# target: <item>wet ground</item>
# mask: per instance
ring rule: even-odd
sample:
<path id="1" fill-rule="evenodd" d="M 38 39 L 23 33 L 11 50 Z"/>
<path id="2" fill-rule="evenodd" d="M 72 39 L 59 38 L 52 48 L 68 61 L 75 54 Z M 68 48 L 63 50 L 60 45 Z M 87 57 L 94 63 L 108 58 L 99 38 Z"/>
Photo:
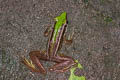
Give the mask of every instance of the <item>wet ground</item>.
<path id="1" fill-rule="evenodd" d="M 76 59 L 80 62 L 84 69 L 82 70 L 76 70 L 75 74 L 81 76 L 79 75 L 84 75 L 86 78 L 86 80 L 120 80 L 120 7 L 119 9 L 120 4 L 120 0 L 0 0 L 0 80 L 68 80 L 70 73 L 69 71 L 65 73 L 59 74 L 51 72 L 48 71 L 46 75 L 42 75 L 37 73 L 33 73 L 19 61 L 21 61 L 20 55 L 24 56 L 28 58 L 29 58 L 28 54 L 30 51 L 37 50 L 46 50 L 46 47 L 48 38 L 44 37 L 43 34 L 47 27 L 52 27 L 54 24 L 54 19 L 55 17 L 60 15 L 62 12 L 66 11 L 68 15 L 67 14 L 68 20 L 68 26 L 66 34 L 68 35 L 73 33 L 71 32 L 75 33 L 74 37 L 75 37 L 73 42 L 72 45 L 65 45 L 64 43 L 60 51 L 61 52 Z M 48 62 L 44 62 L 44 65 L 47 70 L 49 66 L 53 66 Z"/>

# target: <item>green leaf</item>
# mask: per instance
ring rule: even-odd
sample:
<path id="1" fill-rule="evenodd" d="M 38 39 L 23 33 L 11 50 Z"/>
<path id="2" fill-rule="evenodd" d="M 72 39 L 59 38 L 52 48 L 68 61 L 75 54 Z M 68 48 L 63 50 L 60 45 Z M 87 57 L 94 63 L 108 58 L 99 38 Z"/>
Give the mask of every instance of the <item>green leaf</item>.
<path id="1" fill-rule="evenodd" d="M 71 68 L 70 73 L 71 71 L 70 75 L 69 80 L 85 80 L 85 76 L 77 76 L 74 74 L 74 70 L 75 72 L 76 68 L 83 69 L 82 65 L 79 63 L 78 63 L 78 60 L 75 60 L 76 63 L 77 61 L 78 64 L 77 67 L 75 67 Z"/>
<path id="2" fill-rule="evenodd" d="M 106 17 L 105 20 L 107 22 L 112 22 L 113 19 L 110 17 Z"/>

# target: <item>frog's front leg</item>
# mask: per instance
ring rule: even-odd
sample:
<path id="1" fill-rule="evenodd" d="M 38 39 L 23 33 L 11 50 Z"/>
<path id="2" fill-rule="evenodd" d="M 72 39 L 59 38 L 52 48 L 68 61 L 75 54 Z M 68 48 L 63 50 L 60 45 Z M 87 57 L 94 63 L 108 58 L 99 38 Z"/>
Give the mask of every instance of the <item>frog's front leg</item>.
<path id="1" fill-rule="evenodd" d="M 65 44 L 71 44 L 73 42 L 74 38 L 74 32 L 72 32 L 72 34 L 68 36 L 68 39 L 65 34 L 63 38 Z"/>
<path id="2" fill-rule="evenodd" d="M 22 62 L 33 72 L 40 72 L 38 73 L 46 74 L 46 71 L 40 62 L 40 60 L 47 60 L 47 57 L 45 53 L 47 52 L 44 51 L 33 51 L 29 53 L 30 59 L 32 60 L 29 60 L 25 58 L 22 59 Z"/>
<path id="3" fill-rule="evenodd" d="M 52 30 L 52 29 L 49 25 L 46 30 L 44 32 L 44 36 L 47 37 L 48 37 Z"/>
<path id="4" fill-rule="evenodd" d="M 49 69 L 50 71 L 57 72 L 66 72 L 67 71 L 72 67 L 78 64 L 71 58 L 72 57 L 60 55 L 58 56 L 57 56 L 54 58 L 53 59 L 54 62 L 56 62 L 56 64 L 50 68 Z"/>

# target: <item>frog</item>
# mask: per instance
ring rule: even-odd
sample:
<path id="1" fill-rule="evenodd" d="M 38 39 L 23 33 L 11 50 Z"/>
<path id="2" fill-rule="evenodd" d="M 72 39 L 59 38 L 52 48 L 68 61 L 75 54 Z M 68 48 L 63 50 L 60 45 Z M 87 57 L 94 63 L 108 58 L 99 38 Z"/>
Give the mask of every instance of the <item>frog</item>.
<path id="1" fill-rule="evenodd" d="M 69 56 L 67 56 L 58 52 L 60 50 L 62 42 L 65 41 L 69 43 L 72 43 L 72 38 L 68 40 L 67 38 L 66 40 L 66 37 L 65 32 L 68 25 L 67 14 L 68 13 L 64 12 L 62 13 L 61 14 L 61 15 L 56 17 L 54 20 L 55 20 L 55 23 L 51 30 L 52 31 L 48 31 L 48 29 L 46 30 L 44 34 L 47 36 L 49 33 L 50 35 L 50 36 L 48 40 L 47 50 L 42 50 L 32 51 L 29 53 L 30 59 L 28 59 L 24 57 L 22 57 L 22 63 L 26 65 L 32 72 L 37 72 L 42 74 L 46 74 L 47 71 L 46 70 L 43 66 L 41 62 L 40 61 L 40 60 L 54 62 L 56 63 L 51 67 L 47 70 L 54 72 L 56 72 L 60 73 L 68 71 L 70 68 L 76 65 L 77 65 L 77 64 L 73 58 Z"/>

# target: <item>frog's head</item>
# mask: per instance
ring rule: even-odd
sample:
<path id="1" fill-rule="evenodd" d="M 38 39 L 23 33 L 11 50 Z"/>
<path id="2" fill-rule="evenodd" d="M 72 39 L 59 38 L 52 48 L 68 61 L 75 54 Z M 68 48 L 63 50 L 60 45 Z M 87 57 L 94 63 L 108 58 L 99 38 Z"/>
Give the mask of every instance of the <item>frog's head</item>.
<path id="1" fill-rule="evenodd" d="M 55 20 L 58 24 L 59 22 L 59 25 L 65 24 L 66 22 L 67 13 L 65 12 L 64 11 L 61 15 L 56 17 Z"/>

